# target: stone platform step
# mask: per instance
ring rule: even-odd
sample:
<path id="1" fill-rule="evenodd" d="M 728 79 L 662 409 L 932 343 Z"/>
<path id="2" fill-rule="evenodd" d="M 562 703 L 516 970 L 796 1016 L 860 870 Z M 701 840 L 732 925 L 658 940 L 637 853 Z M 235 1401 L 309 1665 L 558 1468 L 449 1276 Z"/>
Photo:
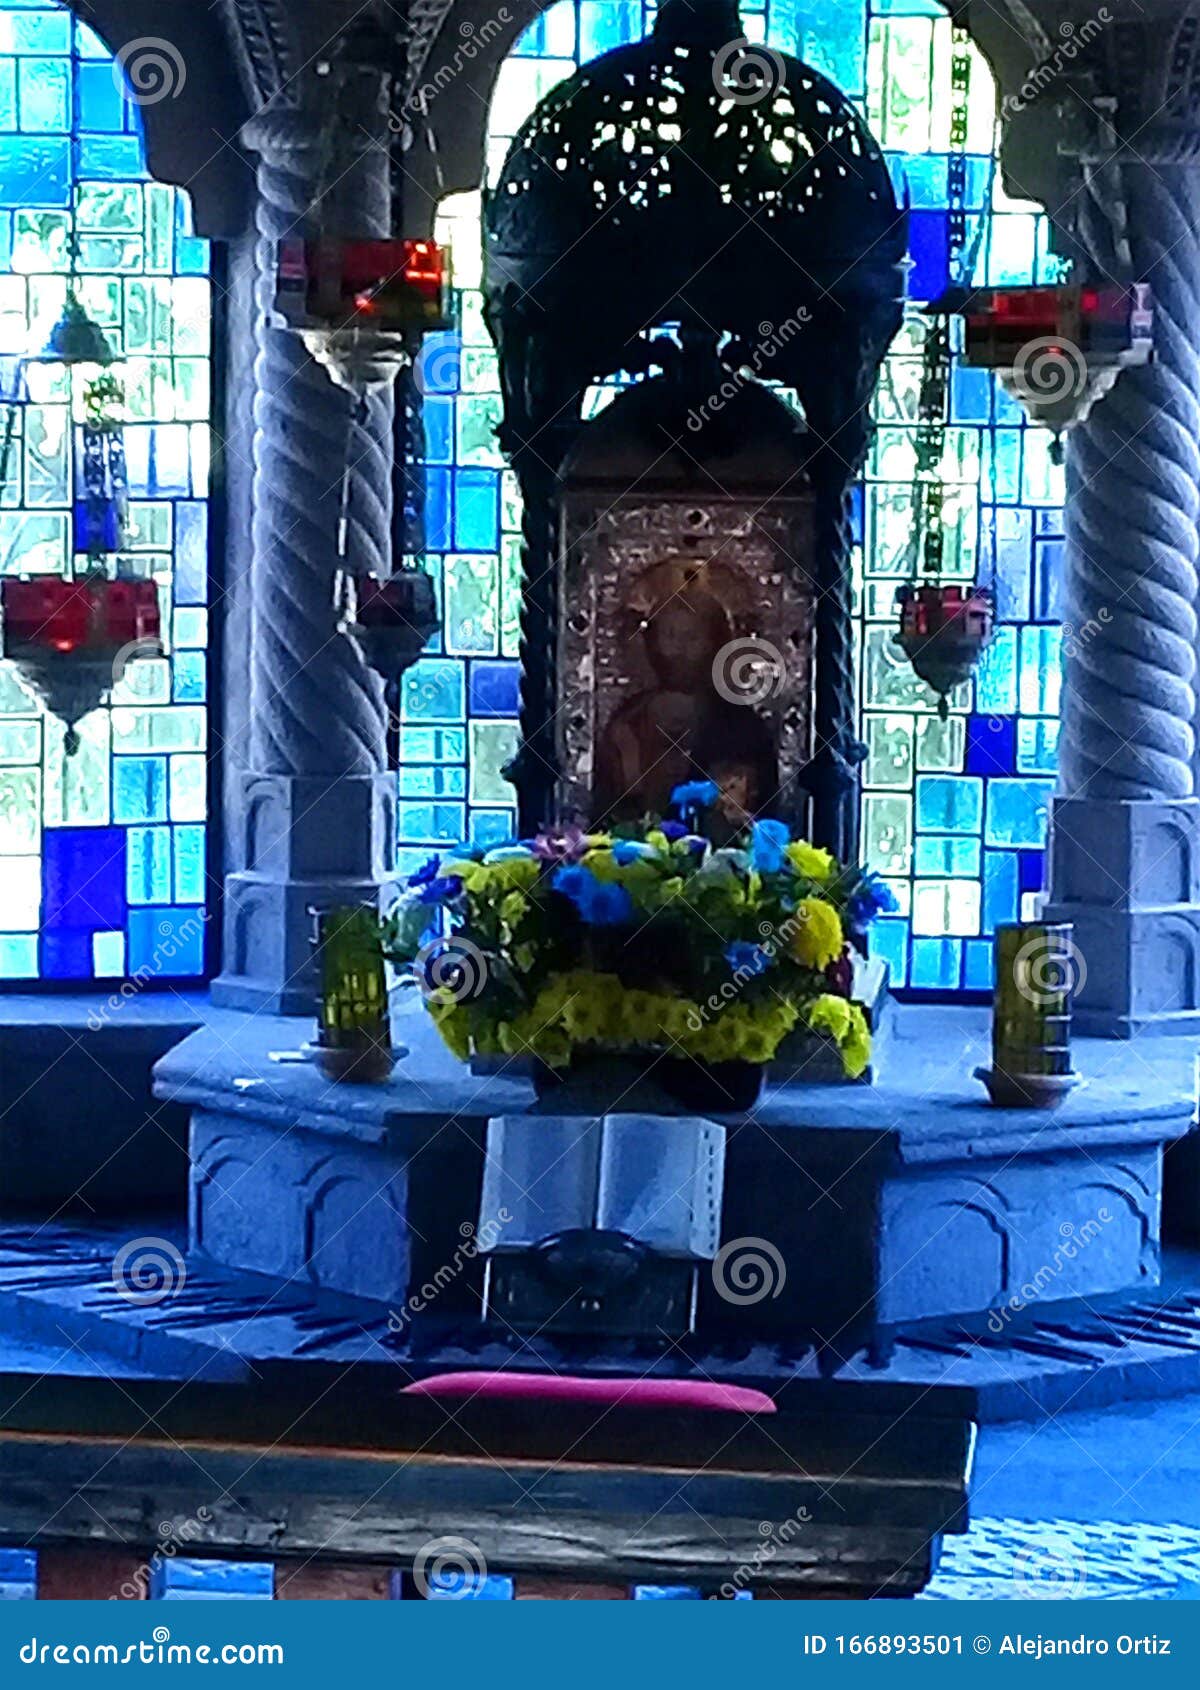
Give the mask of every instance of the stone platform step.
<path id="1" fill-rule="evenodd" d="M 396 1372 L 398 1384 L 443 1369 L 502 1366 L 661 1376 L 696 1376 L 755 1384 L 784 1401 L 791 1382 L 826 1383 L 835 1398 L 841 1381 L 863 1381 L 904 1401 L 928 1387 L 956 1389 L 955 1402 L 981 1421 L 1035 1419 L 1064 1409 L 1089 1410 L 1120 1401 L 1168 1396 L 1200 1389 L 1200 1260 L 1193 1256 L 1171 1262 L 1165 1288 L 1022 1311 L 1006 1322 L 998 1314 L 933 1321 L 897 1333 L 885 1365 L 872 1367 L 861 1352 L 841 1358 L 808 1345 L 772 1342 L 655 1344 L 612 1343 L 598 1356 L 593 1342 L 497 1337 L 471 1322 L 425 1314 L 402 1324 L 385 1307 L 184 1259 L 181 1236 L 143 1222 L 122 1227 L 0 1224 L 0 1298 L 4 1331 L 19 1343 L 38 1343 L 44 1357 L 57 1349 L 62 1370 L 170 1377 L 244 1381 L 276 1366 L 321 1375 L 348 1365 Z M 113 1261 L 135 1239 L 149 1262 L 152 1244 L 177 1280 L 160 1300 L 133 1300 L 114 1278 Z"/>

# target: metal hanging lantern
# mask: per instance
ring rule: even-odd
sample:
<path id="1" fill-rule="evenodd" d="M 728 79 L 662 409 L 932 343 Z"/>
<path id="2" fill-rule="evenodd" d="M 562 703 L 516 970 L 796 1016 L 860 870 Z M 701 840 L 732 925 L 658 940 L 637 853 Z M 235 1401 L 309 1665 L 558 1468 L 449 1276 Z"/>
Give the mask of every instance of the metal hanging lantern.
<path id="1" fill-rule="evenodd" d="M 894 639 L 919 677 L 938 695 L 938 714 L 944 721 L 949 713 L 948 695 L 969 679 L 991 635 L 993 623 L 992 595 L 986 588 L 938 582 L 917 583 L 899 590 L 900 627 Z"/>
<path id="2" fill-rule="evenodd" d="M 105 701 L 130 660 L 163 654 L 157 587 L 150 579 L 108 573 L 108 563 L 124 546 L 128 506 L 122 415 L 125 391 L 112 368 L 115 359 L 106 335 L 82 305 L 72 281 L 60 316 L 40 356 L 22 361 L 11 396 L 0 462 L 0 486 L 7 486 L 19 404 L 28 401 L 27 368 L 60 365 L 72 378 L 72 409 L 76 398 L 75 376 L 81 379 L 82 422 L 77 426 L 81 450 L 74 494 L 74 553 L 87 557 L 86 571 L 68 576 L 8 576 L 0 584 L 0 653 L 14 664 L 48 711 L 66 723 L 65 752 L 73 756 L 81 743 L 76 723 Z"/>

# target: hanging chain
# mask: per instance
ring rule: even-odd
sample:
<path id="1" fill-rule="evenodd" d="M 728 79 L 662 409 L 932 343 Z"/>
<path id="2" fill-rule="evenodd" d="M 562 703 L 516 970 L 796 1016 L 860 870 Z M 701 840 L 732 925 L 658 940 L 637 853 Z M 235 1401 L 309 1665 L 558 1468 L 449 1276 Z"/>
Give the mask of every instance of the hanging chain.
<path id="1" fill-rule="evenodd" d="M 944 558 L 943 506 L 945 493 L 940 473 L 948 419 L 951 366 L 951 328 L 949 315 L 941 314 L 927 319 L 915 444 L 916 463 L 913 499 L 922 575 L 935 580 L 940 576 Z M 947 220 L 948 278 L 952 285 L 969 281 L 983 226 L 983 217 L 971 253 L 966 255 L 967 144 L 971 64 L 970 36 L 965 28 L 956 24 L 951 27 L 951 99 L 947 185 Z"/>

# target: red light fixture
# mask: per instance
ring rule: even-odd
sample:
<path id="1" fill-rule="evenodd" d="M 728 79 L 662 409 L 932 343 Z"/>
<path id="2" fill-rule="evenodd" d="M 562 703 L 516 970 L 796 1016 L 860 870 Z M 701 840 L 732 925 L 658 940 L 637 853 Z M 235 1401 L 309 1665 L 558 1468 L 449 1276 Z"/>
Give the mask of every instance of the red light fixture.
<path id="1" fill-rule="evenodd" d="M 906 586 L 899 590 L 900 627 L 894 638 L 918 676 L 938 695 L 938 716 L 944 721 L 949 713 L 948 694 L 969 679 L 993 630 L 993 599 L 987 588 L 928 580 Z"/>

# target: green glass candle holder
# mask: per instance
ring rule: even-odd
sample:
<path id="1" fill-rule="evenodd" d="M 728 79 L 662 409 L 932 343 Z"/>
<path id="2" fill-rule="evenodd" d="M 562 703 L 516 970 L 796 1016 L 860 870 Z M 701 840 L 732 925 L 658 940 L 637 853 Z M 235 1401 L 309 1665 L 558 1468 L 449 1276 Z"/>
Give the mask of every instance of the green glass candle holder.
<path id="1" fill-rule="evenodd" d="M 1071 1063 L 1071 1000 L 1079 974 L 1079 957 L 1070 923 L 1025 922 L 999 925 L 995 939 L 996 980 L 993 1007 L 992 1065 L 975 1071 L 987 1087 L 993 1103 L 1004 1107 L 1054 1107 L 1080 1080 Z"/>
<path id="2" fill-rule="evenodd" d="M 386 974 L 379 914 L 372 905 L 337 907 L 315 913 L 320 986 L 317 1056 L 324 1072 L 332 1079 L 379 1083 L 389 1077 L 393 1063 Z"/>

